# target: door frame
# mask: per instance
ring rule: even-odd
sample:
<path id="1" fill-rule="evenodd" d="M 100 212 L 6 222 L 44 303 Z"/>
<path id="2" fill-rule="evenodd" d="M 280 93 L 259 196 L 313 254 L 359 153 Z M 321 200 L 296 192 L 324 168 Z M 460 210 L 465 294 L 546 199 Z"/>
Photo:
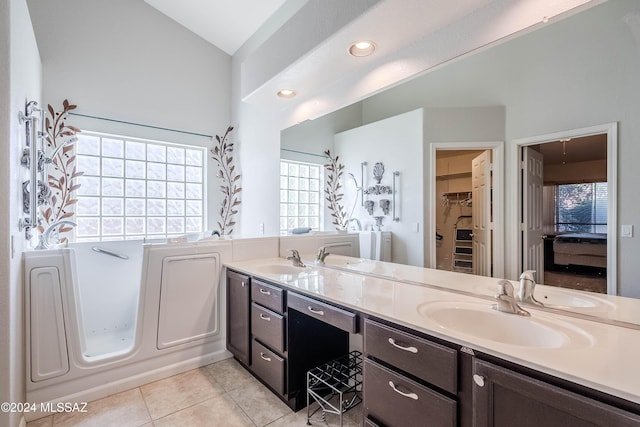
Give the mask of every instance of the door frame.
<path id="1" fill-rule="evenodd" d="M 493 277 L 499 278 L 504 277 L 505 270 L 504 261 L 505 245 L 504 234 L 504 186 L 503 182 L 504 168 L 504 141 L 490 141 L 486 142 L 433 142 L 429 144 L 430 157 L 428 178 L 429 200 L 428 206 L 429 226 L 426 239 L 429 243 L 429 263 L 428 268 L 437 268 L 436 255 L 436 151 L 483 150 L 492 150 L 492 180 L 493 204 L 492 209 L 493 215 L 491 226 L 493 233 L 492 263 L 493 267 Z"/>
<path id="2" fill-rule="evenodd" d="M 511 199 L 517 203 L 517 216 L 514 221 L 516 225 L 513 229 L 517 231 L 512 238 L 513 247 L 518 249 L 517 264 L 517 272 L 522 272 L 522 225 L 520 221 L 522 217 L 521 189 L 522 183 L 520 157 L 522 147 L 541 144 L 556 141 L 567 138 L 575 138 L 600 134 L 607 134 L 607 181 L 608 185 L 607 230 L 607 295 L 618 295 L 617 272 L 617 176 L 618 122 L 612 122 L 599 125 L 562 131 L 513 140 L 514 148 L 509 160 L 512 165 L 518 165 L 512 171 L 511 180 L 517 184 L 512 188 Z"/>

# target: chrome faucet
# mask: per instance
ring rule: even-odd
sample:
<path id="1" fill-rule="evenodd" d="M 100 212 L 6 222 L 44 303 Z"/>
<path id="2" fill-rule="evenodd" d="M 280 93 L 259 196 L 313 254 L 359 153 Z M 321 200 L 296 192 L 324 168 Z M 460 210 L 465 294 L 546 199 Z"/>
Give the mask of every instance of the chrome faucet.
<path id="1" fill-rule="evenodd" d="M 60 220 L 62 221 L 57 221 L 47 227 L 39 237 L 39 242 L 35 249 L 48 249 L 50 245 L 49 241 L 52 233 L 55 229 L 62 225 L 70 225 L 76 228 L 77 224 L 75 222 L 67 220 Z"/>
<path id="2" fill-rule="evenodd" d="M 293 266 L 298 267 L 306 267 L 306 266 L 302 261 L 300 258 L 299 252 L 294 249 L 290 249 L 287 251 L 291 252 L 291 255 L 287 257 L 287 259 L 292 261 Z"/>
<path id="3" fill-rule="evenodd" d="M 318 264 L 324 264 L 325 258 L 331 253 L 327 251 L 327 247 L 325 246 L 321 246 L 318 250 L 318 251 L 315 262 Z"/>
<path id="4" fill-rule="evenodd" d="M 519 302 L 528 303 L 536 305 L 543 306 L 544 304 L 536 300 L 534 296 L 534 292 L 536 284 L 533 274 L 535 273 L 535 270 L 527 270 L 521 274 L 520 279 L 520 283 L 516 297 Z"/>
<path id="5" fill-rule="evenodd" d="M 506 280 L 501 280 L 498 285 L 498 294 L 495 296 L 497 303 L 494 307 L 496 310 L 507 313 L 515 314 L 523 316 L 530 316 L 529 312 L 523 309 L 518 305 L 514 296 L 514 289 L 512 284 Z"/>

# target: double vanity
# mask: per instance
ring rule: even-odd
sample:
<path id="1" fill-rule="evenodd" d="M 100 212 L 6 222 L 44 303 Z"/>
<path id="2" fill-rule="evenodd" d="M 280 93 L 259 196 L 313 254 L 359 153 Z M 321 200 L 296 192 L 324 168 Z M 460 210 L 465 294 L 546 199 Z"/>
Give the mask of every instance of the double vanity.
<path id="1" fill-rule="evenodd" d="M 530 317 L 502 312 L 494 309 L 497 280 L 450 273 L 420 281 L 416 275 L 435 274 L 431 270 L 333 255 L 326 258 L 326 265 L 313 264 L 313 256 L 302 257 L 306 266 L 295 266 L 283 257 L 227 263 L 227 347 L 240 362 L 295 411 L 306 405 L 306 371 L 355 350 L 363 351 L 363 413 L 365 426 L 520 426 L 640 426 L 640 330 L 591 320 L 529 305 L 524 306 Z M 586 310 L 600 303 L 579 292 L 555 293 L 539 288 L 535 297 L 553 297 L 556 304 L 573 304 Z"/>

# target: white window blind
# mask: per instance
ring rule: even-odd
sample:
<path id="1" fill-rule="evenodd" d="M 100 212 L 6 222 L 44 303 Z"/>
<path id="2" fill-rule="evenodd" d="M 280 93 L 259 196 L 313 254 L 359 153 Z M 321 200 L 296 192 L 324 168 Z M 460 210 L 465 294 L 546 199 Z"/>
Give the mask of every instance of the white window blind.
<path id="1" fill-rule="evenodd" d="M 603 233 L 607 233 L 608 186 L 606 182 L 598 182 L 596 183 L 566 184 L 556 186 L 556 217 L 555 223 L 557 232 L 580 232 Z"/>

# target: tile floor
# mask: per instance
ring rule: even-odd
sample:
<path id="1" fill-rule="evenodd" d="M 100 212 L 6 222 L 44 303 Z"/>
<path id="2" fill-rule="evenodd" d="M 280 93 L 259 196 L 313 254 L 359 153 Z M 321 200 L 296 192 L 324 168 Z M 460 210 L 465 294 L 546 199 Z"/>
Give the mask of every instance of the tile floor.
<path id="1" fill-rule="evenodd" d="M 295 413 L 233 359 L 222 361 L 129 390 L 89 403 L 86 413 L 59 413 L 28 423 L 27 427 L 163 427 L 298 427 L 306 426 L 306 408 Z M 344 427 L 362 426 L 361 404 L 345 414 L 343 422 Z M 325 423 L 318 412 L 311 420 L 313 426 L 339 426 L 338 416 L 329 414 Z"/>

